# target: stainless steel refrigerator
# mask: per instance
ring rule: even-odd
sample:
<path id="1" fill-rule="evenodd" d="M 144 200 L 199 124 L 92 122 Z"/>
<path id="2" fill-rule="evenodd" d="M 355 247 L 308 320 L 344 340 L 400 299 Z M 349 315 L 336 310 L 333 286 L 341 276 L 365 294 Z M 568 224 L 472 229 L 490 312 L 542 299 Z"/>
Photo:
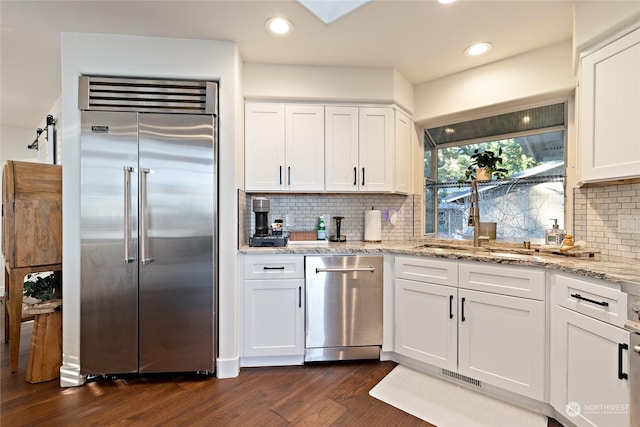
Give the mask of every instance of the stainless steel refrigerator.
<path id="1" fill-rule="evenodd" d="M 137 373 L 184 372 L 213 372 L 215 364 L 216 250 L 216 117 L 212 114 L 172 114 L 149 112 L 81 111 L 81 279 L 80 368 L 83 375 L 110 375 Z"/>

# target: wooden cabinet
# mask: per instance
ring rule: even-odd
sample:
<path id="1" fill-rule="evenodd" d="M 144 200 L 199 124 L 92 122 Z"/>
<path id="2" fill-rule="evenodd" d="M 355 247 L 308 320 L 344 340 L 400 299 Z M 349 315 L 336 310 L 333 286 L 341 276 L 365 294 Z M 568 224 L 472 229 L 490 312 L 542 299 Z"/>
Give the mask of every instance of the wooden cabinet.
<path id="1" fill-rule="evenodd" d="M 62 167 L 58 165 L 12 161 L 8 161 L 3 170 L 3 200 L 2 204 L 3 220 L 3 253 L 9 268 L 57 264 L 62 263 Z"/>
<path id="2" fill-rule="evenodd" d="M 315 105 L 296 105 L 272 103 L 245 103 L 245 191 L 324 191 L 324 107 Z"/>
<path id="3" fill-rule="evenodd" d="M 637 121 L 640 116 L 640 28 L 601 48 L 583 56 L 580 62 L 580 73 L 578 99 L 578 123 L 579 181 L 584 182 L 603 181 L 634 178 L 640 177 L 640 126 Z"/>
<path id="4" fill-rule="evenodd" d="M 303 364 L 304 357 L 304 257 L 283 255 L 245 255 L 243 259 L 242 324 L 242 343 L 241 366 L 269 366 Z"/>
<path id="5" fill-rule="evenodd" d="M 11 372 L 17 371 L 19 354 L 22 299 L 24 276 L 30 273 L 49 271 L 60 271 L 62 267 L 62 166 L 26 162 L 8 161 L 3 170 L 2 231 L 2 248 L 5 259 L 5 285 L 8 291 L 5 303 L 5 340 L 10 342 Z"/>
<path id="6" fill-rule="evenodd" d="M 610 426 L 625 427 L 630 426 L 629 404 L 630 400 L 629 371 L 630 333 L 617 325 L 617 315 L 609 316 L 608 311 L 615 312 L 620 305 L 626 305 L 626 295 L 613 287 L 604 284 L 560 274 L 555 274 L 552 281 L 551 344 L 551 402 L 554 408 L 577 426 Z M 575 297 L 566 294 L 566 289 L 572 289 L 568 292 Z"/>
<path id="7" fill-rule="evenodd" d="M 395 353 L 442 368 L 542 401 L 545 396 L 545 280 L 544 271 L 529 268 L 498 266 L 435 260 L 416 257 L 396 257 L 395 270 Z"/>

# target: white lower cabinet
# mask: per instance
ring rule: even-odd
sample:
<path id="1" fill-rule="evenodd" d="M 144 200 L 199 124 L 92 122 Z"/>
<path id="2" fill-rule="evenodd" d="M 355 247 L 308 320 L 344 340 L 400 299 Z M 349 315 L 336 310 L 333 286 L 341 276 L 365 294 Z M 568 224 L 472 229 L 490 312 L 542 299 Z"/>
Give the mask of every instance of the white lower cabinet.
<path id="1" fill-rule="evenodd" d="M 304 295 L 303 256 L 267 256 L 257 255 L 244 257 L 244 273 L 242 301 L 242 343 L 241 366 L 265 366 L 302 364 L 304 357 Z"/>
<path id="2" fill-rule="evenodd" d="M 546 325 L 544 293 L 545 283 L 544 272 L 537 269 L 452 262 L 416 257 L 395 257 L 395 352 L 402 355 L 541 401 L 545 400 L 545 335 Z M 506 293 L 537 295 L 537 299 L 462 288 L 501 288 Z"/>
<path id="3" fill-rule="evenodd" d="M 438 285 L 396 278 L 395 283 L 395 304 L 396 308 L 395 327 L 395 351 L 400 354 L 443 368 L 455 371 L 457 366 L 457 306 L 457 300 L 458 288 Z"/>
<path id="4" fill-rule="evenodd" d="M 545 352 L 545 303 L 541 301 L 463 289 L 459 289 L 459 293 L 458 354 L 458 373 L 539 400 L 544 400 L 545 372 L 544 368 Z"/>
<path id="5" fill-rule="evenodd" d="M 624 329 L 586 314 L 597 310 L 604 314 L 608 311 L 614 312 L 619 305 L 626 301 L 626 294 L 596 283 L 581 281 L 570 277 L 559 275 L 555 278 L 552 296 L 554 305 L 552 309 L 551 372 L 551 405 L 576 426 L 621 427 L 630 427 L 629 405 L 630 401 L 629 371 L 630 333 Z M 564 291 L 570 287 L 573 300 L 567 299 Z M 618 296 L 617 304 L 615 296 L 616 292 Z"/>

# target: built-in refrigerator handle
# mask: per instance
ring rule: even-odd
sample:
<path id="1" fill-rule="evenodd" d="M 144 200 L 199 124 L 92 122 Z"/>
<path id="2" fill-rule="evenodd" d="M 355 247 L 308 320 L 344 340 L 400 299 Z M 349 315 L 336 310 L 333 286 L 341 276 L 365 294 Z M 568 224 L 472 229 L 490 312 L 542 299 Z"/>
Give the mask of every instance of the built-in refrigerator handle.
<path id="1" fill-rule="evenodd" d="M 145 265 L 154 261 L 152 257 L 148 257 L 147 232 L 147 202 L 147 176 L 151 171 L 147 168 L 141 168 L 140 171 L 140 244 L 140 254 L 141 264 Z"/>
<path id="2" fill-rule="evenodd" d="M 135 262 L 135 258 L 131 257 L 130 249 L 131 241 L 131 221 L 130 223 L 131 215 L 131 173 L 135 169 L 130 166 L 124 166 L 124 242 L 124 263 L 126 264 Z"/>

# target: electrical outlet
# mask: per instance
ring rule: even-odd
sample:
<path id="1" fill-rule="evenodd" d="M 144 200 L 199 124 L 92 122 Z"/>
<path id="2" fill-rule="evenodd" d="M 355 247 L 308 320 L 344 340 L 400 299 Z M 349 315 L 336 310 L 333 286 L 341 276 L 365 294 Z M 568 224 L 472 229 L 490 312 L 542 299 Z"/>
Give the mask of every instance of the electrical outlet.
<path id="1" fill-rule="evenodd" d="M 640 215 L 618 215 L 618 233 L 640 233 Z"/>

